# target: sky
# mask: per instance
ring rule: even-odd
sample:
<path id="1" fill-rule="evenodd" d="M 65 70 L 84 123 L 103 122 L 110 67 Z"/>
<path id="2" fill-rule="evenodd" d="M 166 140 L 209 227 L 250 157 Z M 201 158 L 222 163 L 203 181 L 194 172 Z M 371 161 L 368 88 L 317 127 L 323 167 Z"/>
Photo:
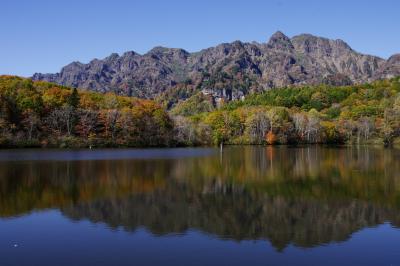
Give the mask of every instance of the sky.
<path id="1" fill-rule="evenodd" d="M 115 52 L 120 54 L 127 51 L 135 51 L 142 54 L 156 46 L 180 48 L 193 52 L 224 42 L 231 42 L 236 40 L 266 42 L 273 33 L 279 30 L 290 37 L 303 33 L 307 33 L 334 39 L 342 39 L 357 51 L 386 58 L 395 53 L 400 53 L 400 20 L 399 16 L 400 0 L 247 0 L 185 0 L 142 0 L 107 0 L 0 0 L 0 74 L 11 74 L 29 77 L 35 72 L 48 73 L 60 72 L 61 67 L 73 61 L 86 63 L 95 58 L 103 58 Z"/>

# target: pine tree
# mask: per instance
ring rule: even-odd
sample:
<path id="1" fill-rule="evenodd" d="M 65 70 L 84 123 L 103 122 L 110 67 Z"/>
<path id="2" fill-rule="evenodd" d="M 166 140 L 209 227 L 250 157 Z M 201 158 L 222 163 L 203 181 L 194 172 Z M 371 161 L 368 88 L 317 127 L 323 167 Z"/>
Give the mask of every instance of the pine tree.
<path id="1" fill-rule="evenodd" d="M 68 133 L 69 135 L 75 133 L 75 127 L 78 123 L 79 119 L 78 115 L 77 108 L 79 104 L 79 100 L 80 100 L 78 92 L 76 88 L 73 88 L 73 90 L 71 94 L 68 98 L 67 101 L 67 106 L 68 104 L 66 111 L 69 115 L 67 116 L 69 117 L 68 121 L 69 121 L 67 129 L 68 128 L 69 128 Z"/>
<path id="2" fill-rule="evenodd" d="M 72 92 L 67 101 L 67 103 L 69 106 L 74 108 L 75 109 L 77 108 L 79 104 L 79 100 L 80 100 L 78 92 L 76 88 L 74 88 Z"/>

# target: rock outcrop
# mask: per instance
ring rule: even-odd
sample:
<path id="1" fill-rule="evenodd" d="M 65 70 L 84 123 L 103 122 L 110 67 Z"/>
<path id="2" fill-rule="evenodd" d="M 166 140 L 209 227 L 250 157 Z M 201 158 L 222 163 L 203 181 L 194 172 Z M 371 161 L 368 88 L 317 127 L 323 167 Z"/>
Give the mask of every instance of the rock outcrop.
<path id="1" fill-rule="evenodd" d="M 226 43 L 194 53 L 179 49 L 156 47 L 143 55 L 132 52 L 127 52 L 122 55 L 114 54 L 101 60 L 95 59 L 87 64 L 74 62 L 62 68 L 61 72 L 54 74 L 45 74 L 37 73 L 33 75 L 32 80 L 43 80 L 74 87 L 102 92 L 113 91 L 119 94 L 136 96 L 146 98 L 155 98 L 180 84 L 191 84 L 199 90 L 219 90 L 224 89 L 242 95 L 250 92 L 291 85 L 318 84 L 323 83 L 335 85 L 346 85 L 367 82 L 377 79 L 392 77 L 400 75 L 400 55 L 395 55 L 387 60 L 374 56 L 358 53 L 342 40 L 332 40 L 307 34 L 300 35 L 289 38 L 281 32 L 277 32 L 265 43 L 245 43 L 238 41 L 231 43 Z"/>

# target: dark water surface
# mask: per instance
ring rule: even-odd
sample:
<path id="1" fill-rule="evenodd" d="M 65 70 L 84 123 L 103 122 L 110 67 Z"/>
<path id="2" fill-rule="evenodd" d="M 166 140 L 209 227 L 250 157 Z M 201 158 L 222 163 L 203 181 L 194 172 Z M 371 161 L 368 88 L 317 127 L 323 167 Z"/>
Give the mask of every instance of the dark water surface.
<path id="1" fill-rule="evenodd" d="M 206 148 L 124 150 L 64 151 L 23 150 L 0 151 L 0 265 L 69 265 L 376 265 L 400 265 L 400 150 L 367 147 L 339 148 L 305 147 L 299 148 L 277 147 L 252 147 L 226 147 L 221 155 L 218 149 Z"/>

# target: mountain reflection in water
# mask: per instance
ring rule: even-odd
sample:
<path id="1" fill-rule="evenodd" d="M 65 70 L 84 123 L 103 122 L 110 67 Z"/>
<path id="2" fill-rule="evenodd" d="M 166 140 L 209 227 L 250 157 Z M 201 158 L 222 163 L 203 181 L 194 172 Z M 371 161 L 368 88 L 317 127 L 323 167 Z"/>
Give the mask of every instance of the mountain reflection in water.
<path id="1" fill-rule="evenodd" d="M 35 211 L 47 209 L 58 209 L 71 220 L 87 219 L 92 222 L 103 222 L 110 228 L 121 228 L 131 232 L 143 226 L 156 235 L 180 233 L 193 229 L 225 239 L 240 240 L 266 239 L 279 251 L 291 244 L 302 247 L 311 247 L 338 241 L 345 241 L 355 232 L 363 228 L 389 222 L 395 227 L 400 226 L 400 151 L 367 147 L 339 148 L 305 147 L 294 148 L 282 147 L 226 147 L 221 155 L 217 150 L 205 154 L 203 149 L 198 149 L 200 156 L 150 158 L 142 159 L 114 158 L 91 160 L 44 160 L 0 160 L 0 218 L 20 216 Z M 7 156 L 4 151 L 1 158 Z"/>

